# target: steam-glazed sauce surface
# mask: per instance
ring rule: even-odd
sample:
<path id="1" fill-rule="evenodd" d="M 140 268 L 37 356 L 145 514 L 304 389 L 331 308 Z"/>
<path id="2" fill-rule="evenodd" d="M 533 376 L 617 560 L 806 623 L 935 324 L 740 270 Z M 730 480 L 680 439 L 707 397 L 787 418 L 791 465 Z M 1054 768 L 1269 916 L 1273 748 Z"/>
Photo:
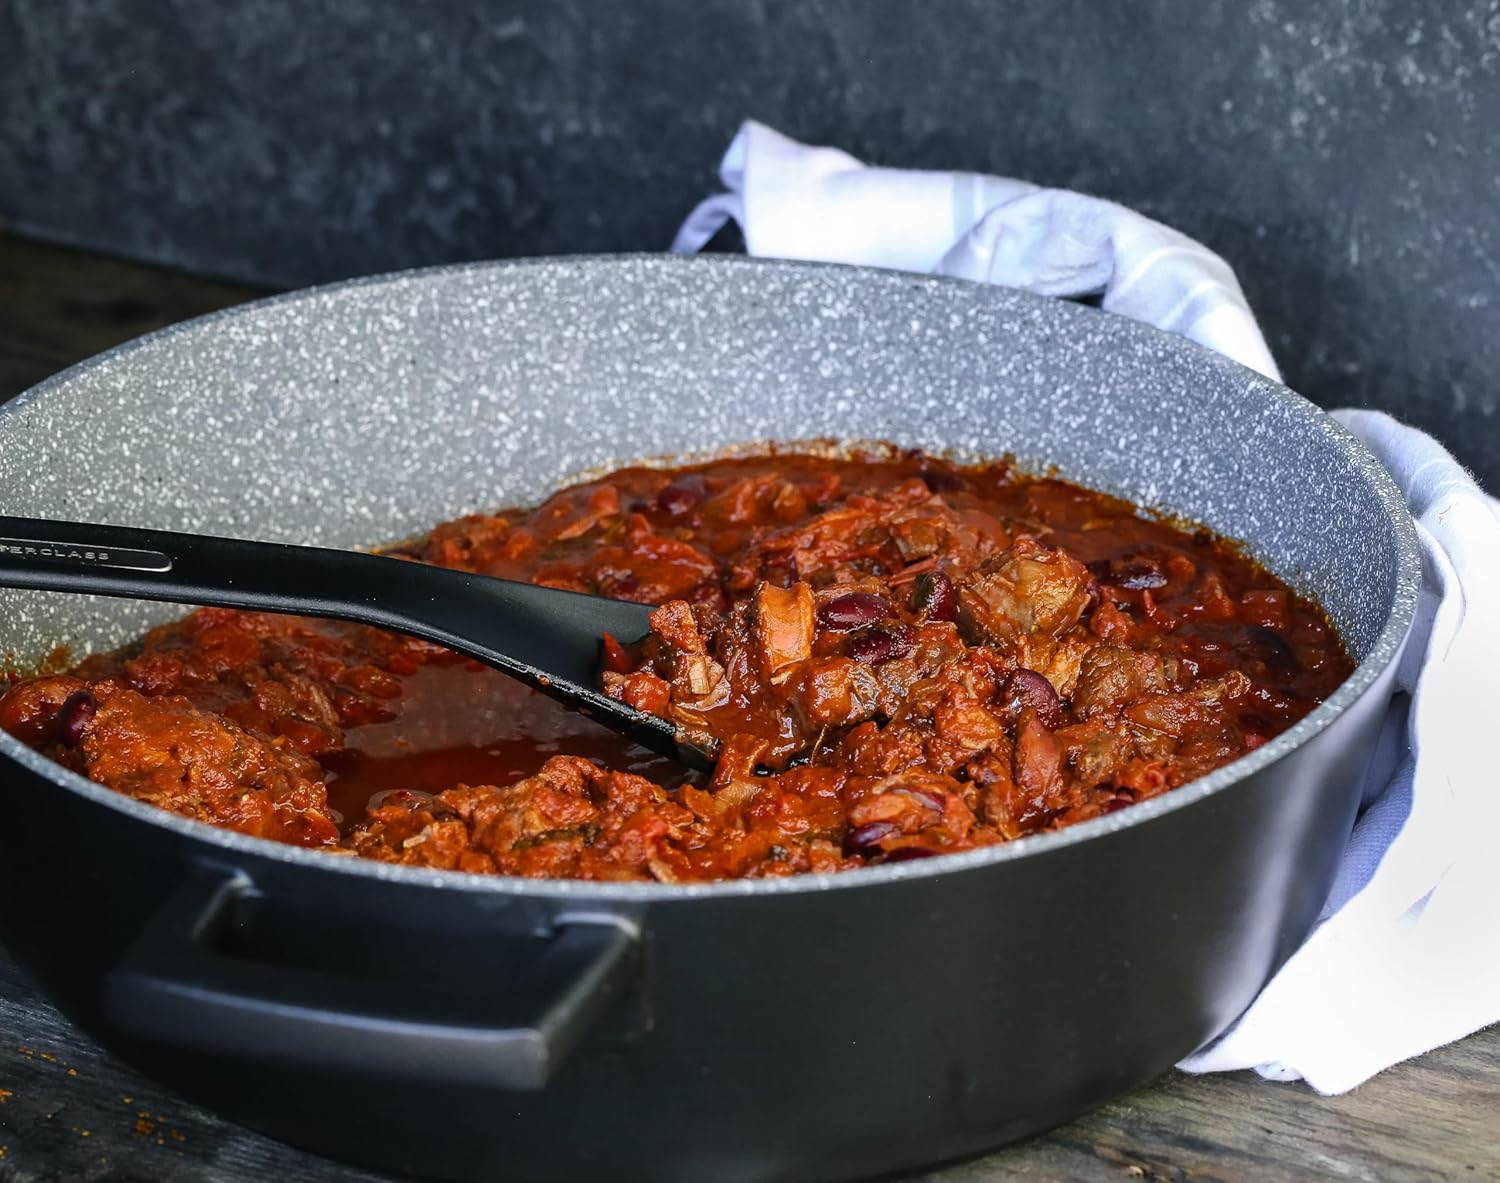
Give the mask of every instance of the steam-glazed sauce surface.
<path id="1" fill-rule="evenodd" d="M 914 453 L 875 451 L 860 455 L 771 454 L 674 469 L 630 468 L 560 491 L 538 508 L 462 518 L 395 552 L 408 559 L 660 605 L 644 642 L 601 644 L 601 680 L 608 693 L 720 743 L 713 775 L 696 778 L 494 672 L 426 643 L 358 625 L 204 608 L 118 653 L 88 659 L 71 672 L 16 681 L 0 700 L 0 727 L 94 781 L 167 810 L 266 838 L 381 860 L 483 873 L 676 882 L 842 870 L 982 846 L 1083 821 L 1168 791 L 1248 752 L 1300 719 L 1352 672 L 1352 664 L 1323 614 L 1224 541 L 1143 515 L 1127 503 L 1054 480 L 1019 475 L 1004 463 L 966 467 Z"/>

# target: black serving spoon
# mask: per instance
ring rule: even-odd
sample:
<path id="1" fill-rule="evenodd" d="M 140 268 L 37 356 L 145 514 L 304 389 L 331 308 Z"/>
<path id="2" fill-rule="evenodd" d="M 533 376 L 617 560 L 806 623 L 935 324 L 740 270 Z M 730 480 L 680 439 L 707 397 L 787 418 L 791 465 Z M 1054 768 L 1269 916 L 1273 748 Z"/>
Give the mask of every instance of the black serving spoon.
<path id="1" fill-rule="evenodd" d="M 0 586 L 229 607 L 355 621 L 422 638 L 479 660 L 541 690 L 563 704 L 646 747 L 700 770 L 714 766 L 714 741 L 689 738 L 664 719 L 632 709 L 597 689 L 604 633 L 626 643 L 641 640 L 648 631 L 649 606 L 488 577 L 374 554 L 147 529 L 0 516 Z"/>

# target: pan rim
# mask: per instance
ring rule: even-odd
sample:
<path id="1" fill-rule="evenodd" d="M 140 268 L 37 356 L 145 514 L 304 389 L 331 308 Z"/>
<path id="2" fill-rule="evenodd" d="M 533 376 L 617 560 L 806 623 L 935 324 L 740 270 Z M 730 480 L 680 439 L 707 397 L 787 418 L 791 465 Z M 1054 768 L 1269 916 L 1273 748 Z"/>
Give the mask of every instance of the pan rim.
<path id="1" fill-rule="evenodd" d="M 723 255 L 688 256 L 640 252 L 623 254 L 550 256 L 465 262 L 389 272 L 279 293 L 169 325 L 90 357 L 36 384 L 0 407 L 0 424 L 90 371 L 184 333 L 211 331 L 217 324 L 272 308 L 365 288 L 390 288 L 460 273 L 548 268 L 656 267 L 781 269 L 789 273 L 858 272 L 873 281 L 942 290 L 954 288 L 988 292 L 997 304 L 1032 308 L 1066 332 L 1087 317 L 1108 317 L 1123 334 L 1136 334 L 1169 350 L 1185 350 L 1249 388 L 1243 393 L 1275 402 L 1310 431 L 1323 435 L 1370 487 L 1392 527 L 1397 555 L 1391 607 L 1366 656 L 1332 695 L 1292 727 L 1249 754 L 1172 791 L 1117 812 L 1056 831 L 928 859 L 832 873 L 680 884 L 536 879 L 406 867 L 244 835 L 170 813 L 120 794 L 65 768 L 0 731 L 0 753 L 57 786 L 105 807 L 233 854 L 404 885 L 573 903 L 660 904 L 702 899 L 791 894 L 883 886 L 977 871 L 1018 859 L 1036 858 L 1142 825 L 1196 805 L 1271 767 L 1316 736 L 1359 700 L 1398 658 L 1414 618 L 1422 563 L 1415 525 L 1392 477 L 1362 442 L 1324 411 L 1285 386 L 1189 340 L 1126 317 L 1018 290 L 953 278 L 833 263 Z"/>

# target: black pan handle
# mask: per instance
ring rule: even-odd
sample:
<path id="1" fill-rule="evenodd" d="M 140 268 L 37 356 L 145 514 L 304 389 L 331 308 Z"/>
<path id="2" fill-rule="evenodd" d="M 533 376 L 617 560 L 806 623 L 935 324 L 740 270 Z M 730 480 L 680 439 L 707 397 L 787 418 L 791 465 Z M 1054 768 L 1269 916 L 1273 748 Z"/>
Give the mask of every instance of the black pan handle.
<path id="1" fill-rule="evenodd" d="M 385 1075 L 416 1083 L 538 1090 L 604 1010 L 636 979 L 640 962 L 637 930 L 620 916 L 592 914 L 561 918 L 549 936 L 514 938 L 539 947 L 506 980 L 460 983 L 403 983 L 362 980 L 241 956 L 215 948 L 241 897 L 254 891 L 245 875 L 193 877 L 166 900 L 105 981 L 107 1015 L 122 1033 L 178 1046 L 285 1065 Z"/>

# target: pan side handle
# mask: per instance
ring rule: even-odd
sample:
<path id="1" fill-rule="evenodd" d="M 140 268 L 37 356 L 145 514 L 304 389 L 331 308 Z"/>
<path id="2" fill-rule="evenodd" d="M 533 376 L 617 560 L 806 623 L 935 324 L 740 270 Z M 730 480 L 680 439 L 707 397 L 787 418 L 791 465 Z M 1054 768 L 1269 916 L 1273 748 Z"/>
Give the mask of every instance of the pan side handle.
<path id="1" fill-rule="evenodd" d="M 127 1035 L 192 1049 L 278 1064 L 384 1075 L 407 1082 L 539 1090 L 604 1010 L 633 984 L 641 967 L 639 934 L 627 920 L 609 914 L 562 916 L 548 935 L 491 938 L 516 942 L 516 972 L 485 982 L 376 980 L 276 963 L 223 950 L 222 934 L 232 923 L 237 903 L 254 889 L 247 876 L 222 874 L 191 879 L 164 902 L 104 982 L 109 1019 Z"/>

